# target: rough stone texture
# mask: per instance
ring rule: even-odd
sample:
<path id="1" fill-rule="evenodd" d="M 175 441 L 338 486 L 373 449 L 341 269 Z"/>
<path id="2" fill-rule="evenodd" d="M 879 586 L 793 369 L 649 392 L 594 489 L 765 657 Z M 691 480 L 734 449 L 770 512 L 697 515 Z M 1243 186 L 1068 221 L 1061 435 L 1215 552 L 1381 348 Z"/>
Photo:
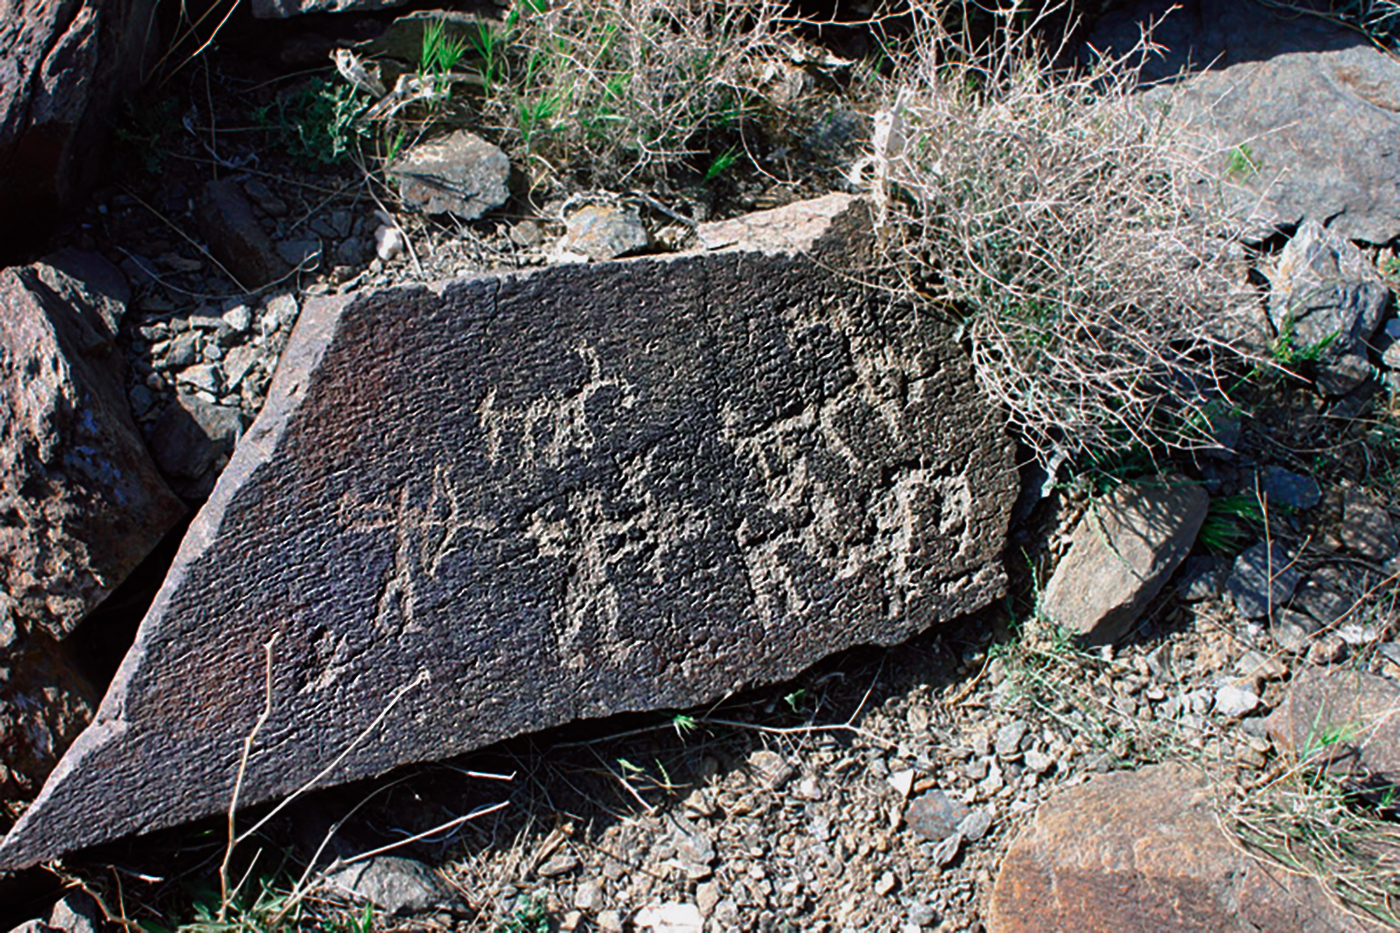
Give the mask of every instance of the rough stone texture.
<path id="1" fill-rule="evenodd" d="M 1307 670 L 1294 679 L 1284 702 L 1264 723 L 1277 744 L 1299 757 L 1326 756 L 1331 772 L 1358 787 L 1392 787 L 1400 783 L 1400 685 L 1392 679 L 1349 669 Z"/>
<path id="2" fill-rule="evenodd" d="M 65 251 L 42 263 L 0 270 L 0 647 L 9 640 L 3 633 L 37 629 L 61 639 L 133 569 L 183 513 L 183 507 L 160 478 L 131 419 L 122 381 L 122 361 L 114 343 L 118 322 L 125 309 L 127 285 L 119 272 L 99 256 Z"/>
<path id="3" fill-rule="evenodd" d="M 1361 383 L 1371 373 L 1367 358 L 1369 340 L 1378 327 L 1391 293 L 1373 264 L 1352 243 L 1332 233 L 1314 220 L 1307 220 L 1286 245 L 1272 271 L 1269 310 L 1270 322 L 1281 341 L 1285 339 L 1295 353 L 1307 353 L 1315 348 L 1319 388 L 1328 395 L 1343 395 Z"/>
<path id="4" fill-rule="evenodd" d="M 1388 513 L 1382 505 L 1360 490 L 1352 488 L 1345 491 L 1344 498 L 1344 518 L 1339 533 L 1342 544 L 1348 549 L 1368 559 L 1384 563 L 1397 555 L 1397 538 Z"/>
<path id="5" fill-rule="evenodd" d="M 217 458 L 230 452 L 243 430 L 242 416 L 238 409 L 209 402 L 190 395 L 178 395 L 160 417 L 152 434 L 151 451 L 157 463 L 180 494 L 193 499 L 202 499 L 209 494 L 217 477 Z"/>
<path id="6" fill-rule="evenodd" d="M 259 223 L 243 190 L 231 179 L 208 182 L 204 188 L 201 224 L 212 255 L 247 289 L 257 289 L 280 279 L 288 273 L 288 265 Z"/>
<path id="7" fill-rule="evenodd" d="M 154 0 L 9 0 L 0 6 L 0 265 L 9 256 L 36 246 L 66 209 L 74 205 L 96 178 L 101 162 L 105 138 L 118 97 L 137 86 L 147 41 L 158 47 L 160 39 L 151 17 Z"/>
<path id="8" fill-rule="evenodd" d="M 226 809 L 241 747 L 264 705 L 264 645 L 272 643 L 272 712 L 259 734 L 241 799 L 249 804 L 297 789 L 380 717 L 384 718 L 326 779 L 336 783 L 467 750 L 513 734 L 618 711 L 691 706 L 741 686 L 788 678 L 821 657 L 855 643 L 893 644 L 934 623 L 985 605 L 1005 588 L 1000 556 L 1016 484 L 1012 448 L 945 325 L 839 273 L 869 257 L 869 211 L 864 202 L 836 195 L 746 220 L 756 238 L 722 251 L 589 264 L 313 301 L 304 308 L 265 405 L 193 526 L 97 716 L 0 849 L 0 868 L 22 867 L 67 850 Z"/>
<path id="9" fill-rule="evenodd" d="M 344 867 L 326 877 L 325 884 L 334 890 L 374 904 L 383 914 L 394 915 L 425 911 L 449 903 L 453 900 L 432 872 L 420 862 L 401 857 L 385 855 L 376 857 Z"/>
<path id="10" fill-rule="evenodd" d="M 1301 580 L 1302 572 L 1296 561 L 1281 543 L 1257 542 L 1237 556 L 1230 576 L 1226 584 L 1226 589 L 1238 614 L 1245 619 L 1255 619 L 1267 616 L 1286 604 Z"/>
<path id="11" fill-rule="evenodd" d="M 441 139 L 415 146 L 389 167 L 386 173 L 398 182 L 401 197 L 411 207 L 428 214 L 450 213 L 463 220 L 475 220 L 487 211 L 505 203 L 509 196 L 506 184 L 510 171 L 509 159 L 502 150 L 469 132 L 461 129 Z"/>
<path id="12" fill-rule="evenodd" d="M 0 651 L 0 800 L 30 800 L 59 761 L 59 757 L 89 723 L 97 706 L 98 694 L 83 676 L 74 670 L 64 646 L 38 634 Z"/>
<path id="13" fill-rule="evenodd" d="M 1147 79 L 1176 75 L 1184 67 L 1212 66 L 1182 83 L 1149 91 L 1156 103 L 1170 98 L 1173 117 L 1193 124 L 1214 145 L 1246 145 L 1256 171 L 1231 174 L 1244 202 L 1256 207 L 1263 225 L 1294 225 L 1307 218 L 1330 223 L 1331 231 L 1348 238 L 1383 244 L 1400 234 L 1400 63 L 1357 31 L 1317 16 L 1300 15 L 1241 0 L 1197 0 L 1184 9 L 1172 0 L 1149 0 L 1105 16 L 1089 36 L 1088 45 L 1103 51 L 1126 51 L 1139 40 L 1139 24 L 1160 17 L 1170 6 L 1179 6 L 1152 35 L 1168 51 L 1164 57 L 1146 59 Z"/>
<path id="14" fill-rule="evenodd" d="M 561 250 L 586 256 L 593 259 L 609 259 L 645 250 L 649 244 L 649 236 L 635 207 L 610 205 L 588 205 L 566 217 L 566 233 L 560 244 Z"/>
<path id="15" fill-rule="evenodd" d="M 1283 930 L 1359 931 L 1368 929 L 1332 903 L 1315 882 L 1257 861 L 1226 837 L 1220 826 L 1205 777 L 1183 765 L 1173 763 L 1105 775 L 1056 795 L 1039 807 L 1033 823 L 1010 846 L 992 892 L 987 925 L 993 933 L 1087 930 L 1132 933 Z"/>
<path id="16" fill-rule="evenodd" d="M 251 8 L 253 16 L 260 19 L 282 19 L 309 13 L 334 13 L 388 9 L 404 5 L 409 0 L 252 0 Z"/>
<path id="17" fill-rule="evenodd" d="M 1187 556 L 1205 518 L 1210 497 L 1200 487 L 1183 483 L 1165 483 L 1161 485 L 1122 485 L 1090 506 L 1072 532 L 1070 549 L 1056 568 L 1044 593 L 1044 608 L 1048 616 L 1098 643 L 1112 642 L 1126 632 Z"/>

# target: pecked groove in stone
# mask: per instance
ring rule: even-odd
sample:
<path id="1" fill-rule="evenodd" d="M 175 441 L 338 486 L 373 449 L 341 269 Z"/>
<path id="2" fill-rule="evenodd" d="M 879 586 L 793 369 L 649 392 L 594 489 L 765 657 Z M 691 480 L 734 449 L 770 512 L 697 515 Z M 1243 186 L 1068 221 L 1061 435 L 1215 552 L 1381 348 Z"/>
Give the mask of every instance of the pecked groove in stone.
<path id="1" fill-rule="evenodd" d="M 824 656 L 857 643 L 894 644 L 929 625 L 984 606 L 1004 589 L 1000 556 L 1016 484 L 1010 444 L 944 325 L 854 282 L 870 241 L 865 203 L 835 195 L 752 218 L 747 233 L 722 249 L 382 291 L 307 304 L 267 401 L 197 520 L 91 728 L 78 740 L 0 850 L 0 868 L 18 868 L 90 844 L 226 810 L 242 745 L 263 707 L 265 643 L 272 643 L 273 711 L 258 736 L 241 799 L 246 804 L 285 795 L 311 779 L 381 715 L 384 721 L 322 783 L 361 778 L 586 716 L 696 704 L 742 686 L 787 678 Z"/>

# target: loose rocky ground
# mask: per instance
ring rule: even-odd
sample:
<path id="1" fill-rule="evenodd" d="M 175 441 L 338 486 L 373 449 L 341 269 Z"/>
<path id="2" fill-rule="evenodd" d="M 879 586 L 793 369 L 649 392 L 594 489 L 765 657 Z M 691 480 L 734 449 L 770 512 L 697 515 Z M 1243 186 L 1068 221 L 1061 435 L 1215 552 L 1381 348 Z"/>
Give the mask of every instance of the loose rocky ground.
<path id="1" fill-rule="evenodd" d="M 732 698 L 709 708 L 577 725 L 380 781 L 307 796 L 237 849 L 234 872 L 272 897 L 292 890 L 308 864 L 315 886 L 295 916 L 302 929 L 355 929 L 366 915 L 355 892 L 375 898 L 372 929 L 975 930 L 989 923 L 993 886 L 1011 844 L 1047 798 L 1106 773 L 1180 760 L 1205 770 L 1223 824 L 1278 791 L 1296 759 L 1262 725 L 1301 673 L 1344 670 L 1398 678 L 1393 470 L 1400 464 L 1400 428 L 1379 382 L 1327 403 L 1301 381 L 1281 378 L 1262 386 L 1246 408 L 1233 455 L 1176 464 L 1218 499 L 1235 495 L 1280 505 L 1216 517 L 1236 536 L 1196 545 L 1192 558 L 1119 645 L 1087 649 L 1036 615 L 1036 600 L 1087 503 L 1114 472 L 1150 473 L 1147 463 L 1069 475 L 1021 513 L 1016 531 L 1016 587 L 1004 607 L 888 651 L 849 651 L 781 687 Z M 544 263 L 557 248 L 568 191 L 537 205 L 527 190 L 489 219 L 446 226 L 398 208 L 391 192 L 353 167 L 312 170 L 271 146 L 249 115 L 272 99 L 260 83 L 275 78 L 266 60 L 211 55 L 153 136 L 135 147 L 159 164 L 133 167 L 94 198 L 91 211 L 59 241 L 100 250 L 121 267 L 138 291 L 122 333 L 133 367 L 128 397 L 160 464 L 192 502 L 206 494 L 233 443 L 257 411 L 304 296 Z M 212 824 L 109 848 L 55 869 L 59 879 L 97 894 L 110 918 L 174 926 L 216 909 L 225 827 Z M 615 195 L 660 239 L 684 239 L 686 222 L 773 205 L 840 182 L 825 153 L 826 169 L 777 180 L 754 171 L 714 184 Z M 203 249 L 210 175 L 232 180 L 288 271 L 285 281 L 254 296 L 237 287 Z M 1248 572 L 1232 579 L 1238 556 L 1260 540 L 1280 546 L 1299 577 L 1281 596 Z M 859 144 L 866 123 L 842 116 L 809 141 L 842 154 Z M 406 234 L 406 249 L 387 261 L 375 254 L 386 215 Z M 229 916 L 252 930 L 278 909 L 249 896 Z M 330 863 L 382 849 L 369 879 L 332 870 Z M 338 825 L 333 841 L 313 860 L 324 836 Z"/>

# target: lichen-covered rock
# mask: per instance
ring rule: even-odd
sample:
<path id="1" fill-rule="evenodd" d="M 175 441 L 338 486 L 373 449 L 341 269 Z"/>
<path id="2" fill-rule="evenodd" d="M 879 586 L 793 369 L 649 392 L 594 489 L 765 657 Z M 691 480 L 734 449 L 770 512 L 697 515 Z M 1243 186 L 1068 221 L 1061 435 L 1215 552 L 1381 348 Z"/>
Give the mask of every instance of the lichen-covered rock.
<path id="1" fill-rule="evenodd" d="M 0 270 L 0 647 L 24 631 L 37 630 L 61 640 L 135 568 L 183 514 L 183 506 L 161 479 L 131 419 L 122 378 L 123 364 L 115 343 L 118 322 L 125 309 L 126 285 L 119 272 L 99 256 L 68 252 L 34 265 Z"/>
<path id="2" fill-rule="evenodd" d="M 823 656 L 858 643 L 893 644 L 935 623 L 986 605 L 1005 588 L 1001 552 L 1016 485 L 1012 448 L 997 414 L 980 394 L 948 324 L 864 286 L 848 272 L 868 259 L 872 240 L 865 202 L 838 195 L 749 218 L 702 239 L 728 248 L 377 291 L 307 303 L 267 401 L 192 527 L 97 716 L 0 849 L 0 867 L 21 867 L 73 848 L 226 810 L 241 749 L 271 690 L 271 711 L 254 744 L 240 800 L 248 804 L 292 792 L 348 750 L 328 781 L 352 780 L 583 717 L 701 703 L 740 687 L 789 678 Z"/>

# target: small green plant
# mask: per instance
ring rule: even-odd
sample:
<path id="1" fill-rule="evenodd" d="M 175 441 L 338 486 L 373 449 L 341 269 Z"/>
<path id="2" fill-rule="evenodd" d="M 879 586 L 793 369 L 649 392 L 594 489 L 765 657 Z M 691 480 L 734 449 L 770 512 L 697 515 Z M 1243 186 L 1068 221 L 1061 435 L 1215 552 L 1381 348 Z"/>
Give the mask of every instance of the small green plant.
<path id="1" fill-rule="evenodd" d="M 1270 347 L 1270 359 L 1279 366 L 1286 369 L 1293 369 L 1305 363 L 1317 362 L 1329 347 L 1340 335 L 1334 332 L 1311 344 L 1299 345 L 1296 336 L 1296 326 L 1292 318 L 1287 317 L 1281 331 Z"/>
<path id="2" fill-rule="evenodd" d="M 691 715 L 680 713 L 676 713 L 672 719 L 672 725 L 678 737 L 683 739 L 698 728 L 697 720 Z"/>
<path id="3" fill-rule="evenodd" d="M 716 156 L 712 161 L 704 174 L 704 181 L 708 183 L 726 172 L 738 159 L 737 148 L 731 148 Z"/>
<path id="4" fill-rule="evenodd" d="M 1262 508 L 1257 498 L 1247 493 L 1213 498 L 1209 504 L 1207 514 L 1198 534 L 1197 541 L 1205 550 L 1213 554 L 1226 555 L 1237 553 L 1244 545 L 1255 536 L 1264 519 Z"/>
<path id="5" fill-rule="evenodd" d="M 371 137 L 371 132 L 360 119 L 371 104 L 368 96 L 352 85 L 317 77 L 297 92 L 255 112 L 257 124 L 277 134 L 293 155 L 307 158 L 326 166 L 345 164 L 358 152 L 362 143 Z"/>
<path id="6" fill-rule="evenodd" d="M 1226 177 L 1237 180 L 1247 180 L 1259 175 L 1259 164 L 1251 148 L 1246 144 L 1240 144 L 1229 150 L 1226 159 Z"/>
<path id="7" fill-rule="evenodd" d="M 801 713 L 804 709 L 809 696 L 808 691 L 804 688 L 800 688 L 783 696 L 783 701 L 793 713 Z"/>
<path id="8" fill-rule="evenodd" d="M 499 933 L 549 933 L 551 925 L 545 897 L 537 893 L 522 896 L 518 899 L 513 913 L 499 928 Z"/>
<path id="9" fill-rule="evenodd" d="M 452 90 L 448 76 L 461 61 L 466 54 L 468 42 L 464 37 L 448 31 L 446 19 L 436 18 L 426 24 L 423 31 L 418 74 L 432 88 L 428 99 L 430 105 L 440 104 L 450 98 Z"/>

